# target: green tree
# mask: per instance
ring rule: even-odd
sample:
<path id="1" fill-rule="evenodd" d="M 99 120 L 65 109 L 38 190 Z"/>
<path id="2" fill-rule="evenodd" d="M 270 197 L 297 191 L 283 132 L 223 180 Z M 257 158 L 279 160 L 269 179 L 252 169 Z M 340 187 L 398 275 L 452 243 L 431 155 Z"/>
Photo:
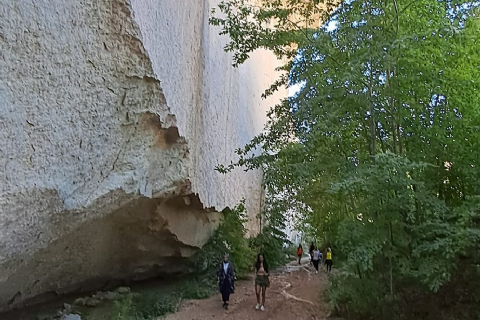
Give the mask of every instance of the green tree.
<path id="1" fill-rule="evenodd" d="M 228 208 L 223 211 L 224 219 L 214 234 L 203 248 L 197 252 L 193 260 L 193 264 L 196 268 L 196 273 L 199 274 L 205 273 L 212 281 L 216 281 L 216 271 L 222 260 L 225 253 L 228 253 L 235 266 L 236 275 L 240 278 L 244 278 L 251 271 L 255 257 L 255 254 L 245 238 L 247 233 L 245 225 L 248 220 L 245 205 L 245 200 L 242 200 L 239 204 L 232 209 Z"/>
<path id="2" fill-rule="evenodd" d="M 406 311 L 403 305 L 412 303 L 408 298 L 417 295 L 423 299 L 434 299 L 439 290 L 460 282 L 464 290 L 456 293 L 445 290 L 448 295 L 465 295 L 472 288 L 468 284 L 479 280 L 479 255 L 480 137 L 480 23 L 476 1 L 394 0 L 346 1 L 339 4 L 332 1 L 274 0 L 235 0 L 222 2 L 219 7 L 221 15 L 214 13 L 211 22 L 232 38 L 225 49 L 234 53 L 235 65 L 242 63 L 258 48 L 268 49 L 287 62 L 282 69 L 286 72 L 264 94 L 269 95 L 283 85 L 301 87 L 296 94 L 270 109 L 266 130 L 238 152 L 240 161 L 218 169 L 225 172 L 236 166 L 264 169 L 268 200 L 277 217 L 294 212 L 301 223 L 312 227 L 316 236 L 333 247 L 345 264 L 345 272 L 334 279 L 330 293 L 332 304 L 352 315 L 367 317 L 390 317 L 417 311 L 414 307 Z M 474 308 L 464 308 L 465 318 L 473 317 Z M 327 22 L 324 27 L 318 27 L 318 19 Z M 461 316 L 449 306 L 445 311 Z M 253 153 L 260 145 L 262 149 L 260 154 Z"/>

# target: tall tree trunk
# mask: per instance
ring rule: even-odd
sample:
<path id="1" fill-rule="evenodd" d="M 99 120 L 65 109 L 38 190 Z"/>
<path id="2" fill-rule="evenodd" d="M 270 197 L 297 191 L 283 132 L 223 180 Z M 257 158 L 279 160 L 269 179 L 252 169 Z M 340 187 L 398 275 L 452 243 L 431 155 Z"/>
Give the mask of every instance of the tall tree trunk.
<path id="1" fill-rule="evenodd" d="M 399 121 L 397 123 L 397 134 L 398 138 L 399 154 L 402 155 L 403 153 L 403 149 L 401 137 Z"/>
<path id="2" fill-rule="evenodd" d="M 389 222 L 389 233 L 390 243 L 389 262 L 389 274 L 390 280 L 389 278 L 390 285 L 389 283 L 390 289 L 390 294 L 393 299 L 393 269 L 391 253 L 393 246 L 393 237 L 392 224 L 393 223 Z"/>
<path id="3" fill-rule="evenodd" d="M 393 120 L 392 127 L 392 152 L 395 154 L 397 154 L 397 146 L 396 142 L 397 138 L 396 131 L 396 127 L 395 120 Z"/>
<path id="4" fill-rule="evenodd" d="M 387 95 L 388 99 L 388 107 L 386 107 L 392 110 L 387 110 L 392 120 L 391 126 L 392 142 L 391 149 L 392 147 L 392 151 L 395 155 L 397 153 L 396 140 L 397 140 L 396 133 L 396 122 L 395 115 L 394 100 L 390 84 L 391 72 L 392 71 L 388 69 L 386 72 L 386 80 L 385 84 L 386 88 L 385 91 Z"/>
<path id="5" fill-rule="evenodd" d="M 371 129 L 370 127 L 371 148 L 370 152 L 372 156 L 376 156 L 376 126 L 375 113 L 375 109 L 373 101 L 373 87 L 372 89 L 373 83 L 373 66 L 371 62 L 370 63 L 370 71 L 368 89 L 368 98 L 370 105 Z"/>

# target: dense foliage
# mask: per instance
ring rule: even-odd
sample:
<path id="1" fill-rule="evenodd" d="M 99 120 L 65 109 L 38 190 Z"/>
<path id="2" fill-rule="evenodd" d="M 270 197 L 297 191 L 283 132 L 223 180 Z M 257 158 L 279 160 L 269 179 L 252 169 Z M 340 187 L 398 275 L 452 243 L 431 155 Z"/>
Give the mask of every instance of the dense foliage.
<path id="1" fill-rule="evenodd" d="M 197 267 L 196 273 L 201 274 L 205 272 L 216 282 L 216 272 L 219 265 L 223 259 L 223 254 L 228 253 L 235 266 L 237 277 L 241 278 L 245 276 L 250 272 L 255 261 L 255 253 L 252 248 L 248 245 L 248 241 L 245 237 L 248 231 L 245 226 L 247 219 L 244 201 L 232 209 L 226 209 L 223 211 L 224 219 L 215 233 L 209 240 L 207 244 L 195 255 L 194 266 Z"/>
<path id="2" fill-rule="evenodd" d="M 335 259 L 341 259 L 344 270 L 333 278 L 329 296 L 331 303 L 345 315 L 354 318 L 376 318 L 471 319 L 480 316 L 475 307 L 478 303 L 480 276 L 480 25 L 478 3 L 466 1 L 412 0 L 327 1 L 313 0 L 230 0 L 219 4 L 221 14 L 214 12 L 211 22 L 232 38 L 225 50 L 233 52 L 236 65 L 241 64 L 258 48 L 268 49 L 289 62 L 282 68 L 286 73 L 266 91 L 266 96 L 283 85 L 300 87 L 296 94 L 271 108 L 266 130 L 238 152 L 240 161 L 218 168 L 225 173 L 236 166 L 264 169 L 268 203 L 277 221 L 284 221 L 294 213 L 302 228 L 333 248 Z M 262 146 L 261 155 L 251 152 Z M 328 22 L 319 28 L 318 19 Z"/>
<path id="3" fill-rule="evenodd" d="M 274 217 L 282 216 L 273 214 L 269 211 L 263 215 L 263 220 L 267 222 L 261 233 L 246 239 L 248 231 L 246 228 L 247 214 L 244 199 L 237 206 L 232 209 L 227 208 L 223 211 L 224 217 L 223 221 L 208 242 L 195 256 L 193 260 L 193 264 L 196 269 L 195 273 L 201 276 L 207 276 L 211 281 L 216 282 L 216 270 L 223 258 L 224 253 L 229 253 L 231 259 L 235 266 L 237 278 L 244 278 L 252 273 L 257 253 L 263 253 L 271 268 L 281 265 L 285 262 L 285 254 L 282 249 L 282 246 L 285 241 L 284 234 L 281 230 L 284 226 L 282 221 L 276 221 Z"/>

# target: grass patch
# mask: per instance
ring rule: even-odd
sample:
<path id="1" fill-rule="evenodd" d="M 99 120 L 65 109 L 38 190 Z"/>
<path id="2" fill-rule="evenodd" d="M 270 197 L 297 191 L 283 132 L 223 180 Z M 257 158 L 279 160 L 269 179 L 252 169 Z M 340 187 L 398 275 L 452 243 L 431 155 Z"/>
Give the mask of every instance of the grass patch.
<path id="1" fill-rule="evenodd" d="M 204 278 L 202 279 L 198 279 L 190 280 L 183 284 L 180 290 L 180 292 L 182 299 L 193 299 L 198 300 L 207 298 L 216 292 L 217 286 L 216 288 L 216 283 L 215 279 Z"/>
<path id="2" fill-rule="evenodd" d="M 152 320 L 177 311 L 177 310 L 182 299 L 205 299 L 212 295 L 216 290 L 215 282 L 208 278 L 188 279 L 171 290 L 159 289 L 157 290 L 153 289 L 140 293 L 130 293 L 121 300 L 114 303 L 112 314 L 110 320 Z"/>
<path id="3" fill-rule="evenodd" d="M 153 292 L 140 294 L 130 294 L 121 300 L 114 303 L 114 305 L 111 320 L 151 320 L 176 311 L 181 300 L 181 296 L 169 295 L 158 295 Z"/>

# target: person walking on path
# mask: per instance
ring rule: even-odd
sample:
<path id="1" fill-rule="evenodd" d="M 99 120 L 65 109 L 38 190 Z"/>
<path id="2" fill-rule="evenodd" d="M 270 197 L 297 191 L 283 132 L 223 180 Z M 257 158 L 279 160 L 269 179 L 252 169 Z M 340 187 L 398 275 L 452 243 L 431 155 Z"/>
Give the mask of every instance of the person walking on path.
<path id="1" fill-rule="evenodd" d="M 315 248 L 314 244 L 312 241 L 311 244 L 309 248 L 310 262 L 311 265 L 313 262 L 313 252 Z"/>
<path id="2" fill-rule="evenodd" d="M 332 252 L 331 248 L 328 248 L 327 251 L 326 256 L 325 263 L 327 267 L 327 272 L 331 272 L 332 264 Z"/>
<path id="3" fill-rule="evenodd" d="M 299 265 L 301 265 L 301 259 L 303 255 L 303 248 L 301 244 L 300 243 L 297 249 L 297 253 Z"/>
<path id="4" fill-rule="evenodd" d="M 312 260 L 314 267 L 316 271 L 316 273 L 318 273 L 319 267 L 322 263 L 322 259 L 323 257 L 322 253 L 317 249 L 319 248 L 314 248 Z"/>
<path id="5" fill-rule="evenodd" d="M 217 272 L 217 276 L 219 288 L 219 290 L 222 295 L 223 307 L 226 309 L 228 309 L 230 295 L 234 293 L 235 272 L 233 264 L 229 260 L 229 255 L 225 254 L 222 262 L 219 267 Z"/>
<path id="6" fill-rule="evenodd" d="M 266 289 L 270 286 L 269 280 L 269 276 L 268 265 L 263 255 L 264 254 L 259 253 L 255 265 L 255 290 L 257 301 L 255 308 L 257 310 L 265 311 L 265 305 Z M 260 303 L 260 293 L 262 294 L 262 299 Z"/>

